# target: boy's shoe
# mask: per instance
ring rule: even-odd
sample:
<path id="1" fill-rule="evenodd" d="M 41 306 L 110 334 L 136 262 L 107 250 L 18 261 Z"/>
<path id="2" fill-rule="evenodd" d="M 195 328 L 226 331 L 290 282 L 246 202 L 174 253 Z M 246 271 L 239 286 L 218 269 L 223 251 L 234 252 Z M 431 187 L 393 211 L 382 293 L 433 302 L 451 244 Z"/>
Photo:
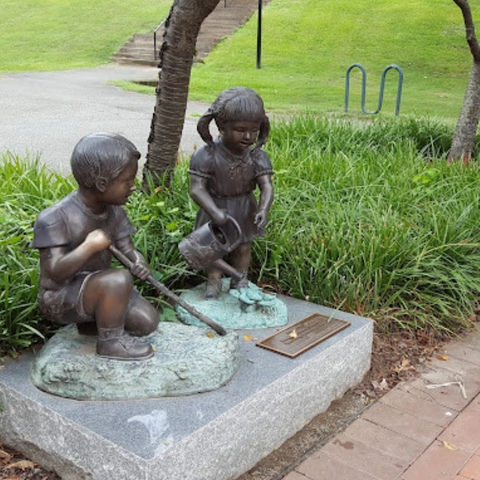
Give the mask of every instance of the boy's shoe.
<path id="1" fill-rule="evenodd" d="M 114 329 L 105 329 L 99 328 L 99 336 L 96 349 L 97 351 L 97 355 L 101 357 L 127 361 L 144 360 L 152 357 L 154 353 L 153 349 L 150 344 L 141 342 L 125 334 L 122 326 Z"/>

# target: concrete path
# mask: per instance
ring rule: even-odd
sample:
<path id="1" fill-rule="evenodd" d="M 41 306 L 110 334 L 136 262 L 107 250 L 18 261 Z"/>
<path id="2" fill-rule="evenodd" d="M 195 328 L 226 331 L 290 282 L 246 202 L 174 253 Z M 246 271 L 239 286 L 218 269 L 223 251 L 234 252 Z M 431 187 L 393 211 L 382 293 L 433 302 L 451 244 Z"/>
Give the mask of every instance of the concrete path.
<path id="1" fill-rule="evenodd" d="M 374 404 L 343 432 L 339 434 L 323 447 L 305 460 L 286 476 L 283 480 L 480 480 L 480 327 L 474 332 L 469 334 L 462 340 L 455 340 L 436 358 L 431 361 L 426 371 L 413 381 L 400 384 Z"/>
<path id="2" fill-rule="evenodd" d="M 27 153 L 41 155 L 41 160 L 56 170 L 66 174 L 70 172 L 69 159 L 74 146 L 82 136 L 95 131 L 110 131 L 122 134 L 132 141 L 144 156 L 147 151 L 147 142 L 155 101 L 155 96 L 128 92 L 105 82 L 112 80 L 136 80 L 157 78 L 159 69 L 152 67 L 109 65 L 90 69 L 12 74 L 0 76 L 0 154 L 8 150 L 23 157 Z M 203 144 L 196 131 L 197 116 L 189 116 L 193 114 L 203 114 L 209 106 L 205 104 L 190 102 L 188 107 L 181 149 L 186 152 L 192 152 L 195 144 Z"/>

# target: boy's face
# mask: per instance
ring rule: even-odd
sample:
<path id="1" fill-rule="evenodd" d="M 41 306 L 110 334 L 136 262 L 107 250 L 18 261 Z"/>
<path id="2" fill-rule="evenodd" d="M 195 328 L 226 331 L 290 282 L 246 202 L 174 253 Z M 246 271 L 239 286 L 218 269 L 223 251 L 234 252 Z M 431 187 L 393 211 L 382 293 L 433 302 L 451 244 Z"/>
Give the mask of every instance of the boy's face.
<path id="1" fill-rule="evenodd" d="M 260 127 L 260 122 L 242 121 L 237 122 L 227 122 L 224 126 L 224 128 L 219 130 L 222 136 L 222 141 L 224 145 L 228 150 L 237 155 L 242 154 L 245 150 L 256 142 Z"/>
<path id="2" fill-rule="evenodd" d="M 102 194 L 102 199 L 103 203 L 111 205 L 123 205 L 128 201 L 128 197 L 136 190 L 135 183 L 135 179 L 138 168 L 138 162 L 132 159 L 116 179 L 111 184 L 107 186 L 105 190 Z"/>

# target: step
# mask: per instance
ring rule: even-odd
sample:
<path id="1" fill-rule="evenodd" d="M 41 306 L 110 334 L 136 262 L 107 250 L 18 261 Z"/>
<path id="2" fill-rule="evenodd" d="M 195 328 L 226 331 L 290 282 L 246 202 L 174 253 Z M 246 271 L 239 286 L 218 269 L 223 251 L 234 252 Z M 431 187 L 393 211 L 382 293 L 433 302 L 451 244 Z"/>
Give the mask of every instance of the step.
<path id="1" fill-rule="evenodd" d="M 226 35 L 230 35 L 232 34 L 234 30 L 238 29 L 239 27 L 243 25 L 243 23 L 237 23 L 239 24 L 232 25 L 228 25 L 218 24 L 214 26 L 206 26 L 200 33 L 200 35 L 205 34 L 213 33 L 218 34 L 222 34 L 222 36 Z"/>
<path id="2" fill-rule="evenodd" d="M 207 56 L 216 44 L 220 42 L 223 38 L 231 36 L 235 31 L 243 25 L 258 8 L 258 4 L 257 0 L 228 0 L 226 9 L 222 0 L 213 12 L 207 17 L 203 23 L 197 39 L 197 54 L 194 60 L 201 61 Z M 141 34 L 134 34 L 129 40 L 113 57 L 114 60 L 123 63 L 136 63 L 133 56 L 138 54 L 140 64 L 145 64 L 144 55 L 149 55 L 148 49 L 151 49 L 152 55 L 154 46 L 153 41 L 153 33 L 143 33 Z M 164 26 L 157 33 L 157 49 L 160 49 L 163 40 Z M 264 0 L 265 5 L 269 3 L 269 0 Z M 157 61 L 153 60 L 149 64 Z"/>
<path id="3" fill-rule="evenodd" d="M 146 52 L 153 52 L 153 43 L 152 45 L 140 46 L 136 46 L 122 47 L 117 53 L 121 54 L 125 53 L 132 54 L 138 53 L 140 54 Z"/>
<path id="4" fill-rule="evenodd" d="M 132 38 L 134 40 L 132 41 L 141 40 L 152 40 L 153 38 L 153 33 L 148 33 L 150 34 L 134 34 Z"/>
<path id="5" fill-rule="evenodd" d="M 236 20 L 244 18 L 249 15 L 250 15 L 257 10 L 255 9 L 244 9 L 246 10 L 236 11 L 226 11 L 220 15 L 211 15 L 206 18 L 204 22 L 204 23 L 210 21 L 215 18 L 219 20 Z"/>
<path id="6" fill-rule="evenodd" d="M 159 60 L 146 60 L 134 58 L 124 57 L 113 57 L 116 63 L 132 65 L 137 64 L 149 66 L 158 66 Z"/>
<path id="7" fill-rule="evenodd" d="M 350 388 L 358 384 L 369 369 L 374 325 L 371 320 L 330 309 L 304 301 L 280 297 L 287 305 L 290 323 L 316 312 L 350 322 L 350 326 L 293 359 L 255 346 L 255 342 L 274 334 L 277 329 L 237 331 L 243 363 L 235 377 L 223 387 L 213 392 L 188 396 L 128 401 L 75 401 L 44 393 L 34 387 L 28 378 L 34 355 L 27 351 L 14 360 L 8 360 L 0 373 L 0 404 L 6 409 L 0 413 L 0 441 L 20 451 L 49 469 L 54 469 L 63 479 L 122 480 L 224 480 L 236 478 L 251 468 L 261 459 L 306 425 L 313 418 L 326 410 L 332 401 L 339 398 Z"/>
<path id="8" fill-rule="evenodd" d="M 114 57 L 117 59 L 122 59 L 126 61 L 128 60 L 133 61 L 137 60 L 141 61 L 154 62 L 158 63 L 160 61 L 154 57 L 153 52 L 149 53 L 147 53 L 139 55 L 131 55 L 125 54 Z"/>
<path id="9" fill-rule="evenodd" d="M 126 46 L 122 47 L 117 53 L 134 53 L 153 52 L 154 48 L 153 43 L 152 45 L 138 46 L 130 46 L 126 47 Z"/>

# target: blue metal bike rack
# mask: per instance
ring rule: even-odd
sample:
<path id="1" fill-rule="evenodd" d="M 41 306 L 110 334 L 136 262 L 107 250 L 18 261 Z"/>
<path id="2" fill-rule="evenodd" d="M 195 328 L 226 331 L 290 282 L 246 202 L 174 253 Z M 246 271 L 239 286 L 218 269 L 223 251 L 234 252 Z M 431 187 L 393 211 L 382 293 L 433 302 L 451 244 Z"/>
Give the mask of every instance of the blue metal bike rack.
<path id="1" fill-rule="evenodd" d="M 346 74 L 345 104 L 345 112 L 348 112 L 349 93 L 350 73 L 353 68 L 357 67 L 361 69 L 362 73 L 362 83 L 361 106 L 364 113 L 369 114 L 378 114 L 382 108 L 386 73 L 391 69 L 396 69 L 399 73 L 399 77 L 395 115 L 399 116 L 403 79 L 403 70 L 398 66 L 393 64 L 386 67 L 383 71 L 381 79 L 378 107 L 375 111 L 371 112 L 365 109 L 366 85 L 366 69 L 362 64 L 354 63 L 348 67 Z"/>

